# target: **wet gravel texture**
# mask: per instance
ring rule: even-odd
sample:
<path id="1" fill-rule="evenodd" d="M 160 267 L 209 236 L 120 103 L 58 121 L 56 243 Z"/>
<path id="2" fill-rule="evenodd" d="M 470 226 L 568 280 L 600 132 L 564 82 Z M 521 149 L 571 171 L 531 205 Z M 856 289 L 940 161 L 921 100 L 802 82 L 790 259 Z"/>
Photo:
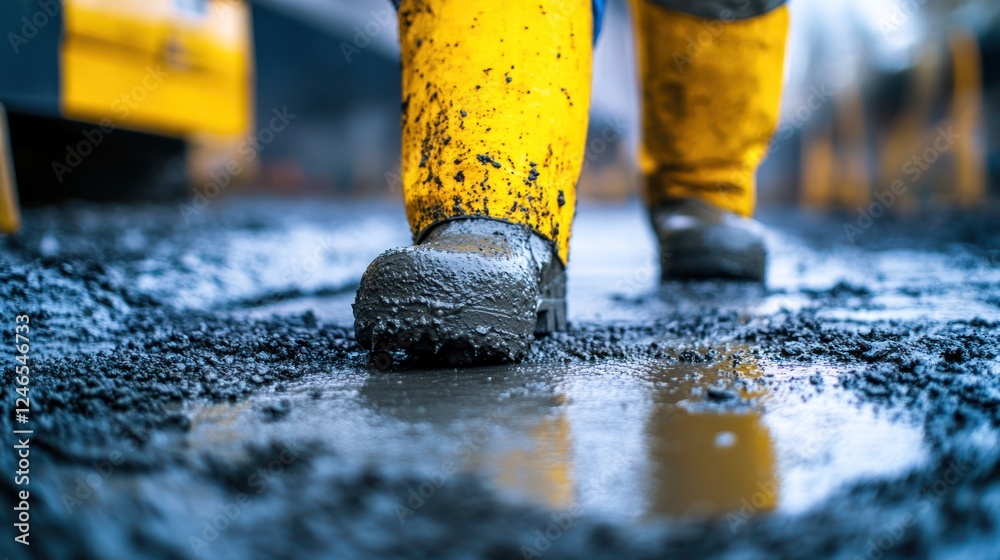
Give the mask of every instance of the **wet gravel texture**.
<path id="1" fill-rule="evenodd" d="M 27 312 L 32 326 L 31 428 L 31 556 L 7 534 L 0 554 L 14 558 L 372 558 L 811 558 L 998 558 L 1000 547 L 1000 219 L 943 217 L 907 224 L 882 220 L 851 245 L 837 219 L 765 213 L 773 262 L 767 288 L 709 283 L 658 285 L 646 254 L 625 267 L 613 258 L 630 239 L 605 239 L 628 219 L 643 225 L 639 207 L 582 207 L 570 267 L 570 330 L 536 341 L 526 361 L 533 364 L 712 363 L 725 370 L 732 356 L 764 363 L 766 374 L 753 382 L 787 398 L 809 400 L 835 387 L 889 415 L 905 410 L 920 425 L 928 460 L 898 476 L 859 479 L 803 513 L 619 523 L 507 499 L 479 477 L 459 472 L 401 524 L 397 507 L 425 479 L 403 462 L 360 459 L 315 433 L 289 440 L 262 438 L 238 443 L 239 453 L 213 452 L 213 446 L 191 444 L 192 404 L 245 406 L 266 424 L 294 417 L 297 398 L 285 397 L 289 387 L 312 377 L 406 375 L 405 368 L 389 374 L 377 371 L 353 339 L 350 304 L 363 268 L 380 250 L 407 242 L 401 208 L 381 205 L 239 200 L 217 204 L 192 224 L 185 224 L 174 207 L 70 207 L 30 210 L 21 234 L 0 239 L 0 312 L 6 337 L 13 337 L 13 315 Z M 746 383 L 735 378 L 722 386 L 705 387 L 704 407 L 737 409 L 748 404 L 736 392 Z M 13 431 L 14 396 L 0 398 L 2 433 Z M 0 460 L 2 473 L 17 470 L 11 435 Z M 2 510 L 12 512 L 15 487 L 5 474 Z M 3 365 L 4 387 L 14 387 L 13 351 Z M 222 531 L 206 530 L 206 520 L 227 515 Z M 782 376 L 781 371 L 804 368 L 815 375 Z M 523 391 L 545 393 L 526 381 Z M 517 385 L 517 367 L 508 376 Z"/>

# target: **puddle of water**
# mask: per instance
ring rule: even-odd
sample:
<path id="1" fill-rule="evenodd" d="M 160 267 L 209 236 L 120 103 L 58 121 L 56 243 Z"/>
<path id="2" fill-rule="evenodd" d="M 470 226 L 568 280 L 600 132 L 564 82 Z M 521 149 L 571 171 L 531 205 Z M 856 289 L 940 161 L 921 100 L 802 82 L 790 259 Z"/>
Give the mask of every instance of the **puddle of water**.
<path id="1" fill-rule="evenodd" d="M 649 456 L 651 467 L 649 512 L 653 514 L 682 515 L 718 515 L 740 510 L 743 499 L 751 500 L 754 508 L 761 511 L 773 510 L 778 502 L 775 457 L 772 439 L 762 424 L 760 413 L 694 413 L 679 408 L 650 417 L 649 432 L 651 438 Z"/>
<path id="2" fill-rule="evenodd" d="M 901 410 L 877 409 L 869 404 L 861 404 L 843 390 L 835 387 L 836 371 L 803 366 L 783 369 L 775 375 L 804 377 L 819 373 L 824 379 L 824 392 L 804 400 L 787 385 L 766 396 L 765 413 L 761 420 L 774 441 L 777 470 L 783 490 L 778 510 L 789 513 L 804 512 L 849 482 L 870 478 L 898 476 L 923 463 L 927 457 L 922 430 L 906 412 Z"/>
<path id="3" fill-rule="evenodd" d="M 833 386 L 836 372 L 827 371 L 824 391 L 818 394 L 778 383 L 772 391 L 756 381 L 761 375 L 809 376 L 816 370 L 768 370 L 746 362 L 735 368 L 725 364 L 629 363 L 526 365 L 474 369 L 391 373 L 344 372 L 305 379 L 281 393 L 252 400 L 247 407 L 188 405 L 193 424 L 186 445 L 216 453 L 238 452 L 244 442 L 270 437 L 286 441 L 325 440 L 347 461 L 375 462 L 393 473 L 416 469 L 428 484 L 439 486 L 460 472 L 477 474 L 509 500 L 527 501 L 559 511 L 577 509 L 595 517 L 618 521 L 684 516 L 748 515 L 768 511 L 795 513 L 809 509 L 845 484 L 871 477 L 895 475 L 920 464 L 926 456 L 918 426 L 853 402 L 847 393 Z M 280 400 L 289 401 L 288 415 L 269 422 L 260 410 Z"/>

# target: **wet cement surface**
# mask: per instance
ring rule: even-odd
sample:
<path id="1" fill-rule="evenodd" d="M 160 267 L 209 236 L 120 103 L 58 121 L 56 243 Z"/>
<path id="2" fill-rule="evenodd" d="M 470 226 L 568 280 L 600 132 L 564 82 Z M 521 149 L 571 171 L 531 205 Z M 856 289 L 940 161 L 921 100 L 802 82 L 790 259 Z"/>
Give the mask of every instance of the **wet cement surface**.
<path id="1" fill-rule="evenodd" d="M 187 225 L 173 207 L 75 207 L 30 211 L 22 235 L 0 239 L 0 313 L 12 338 L 15 313 L 31 315 L 31 557 L 134 558 L 371 558 L 664 558 L 996 558 L 1000 552 L 1000 228 L 995 219 L 926 220 L 914 225 L 876 222 L 855 245 L 847 242 L 840 220 L 766 214 L 772 259 L 766 287 L 702 283 L 658 285 L 653 240 L 638 205 L 580 207 L 569 269 L 569 331 L 536 341 L 525 364 L 460 370 L 377 370 L 353 339 L 350 303 L 364 267 L 383 249 L 409 242 L 401 208 L 390 205 L 247 201 L 216 202 L 199 220 Z M 15 430 L 13 393 L 0 400 L 4 433 Z M 2 554 L 28 558 L 6 523 Z M 4 473 L 16 471 L 11 434 L 0 461 Z M 5 473 L 3 510 L 12 512 L 14 485 Z M 14 387 L 13 352 L 4 362 L 4 387 Z"/>

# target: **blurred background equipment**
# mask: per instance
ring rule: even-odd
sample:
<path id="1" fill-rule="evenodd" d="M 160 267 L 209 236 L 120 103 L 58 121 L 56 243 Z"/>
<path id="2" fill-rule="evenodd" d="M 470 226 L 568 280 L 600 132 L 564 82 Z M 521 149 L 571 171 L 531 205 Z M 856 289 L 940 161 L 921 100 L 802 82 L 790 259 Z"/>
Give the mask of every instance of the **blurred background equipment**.
<path id="1" fill-rule="evenodd" d="M 1000 174 L 1000 79 L 1000 5 L 984 0 L 848 0 L 834 3 L 791 1 L 792 21 L 780 123 L 759 173 L 760 207 L 780 206 L 848 212 L 870 211 L 873 201 L 894 199 L 883 212 L 902 215 L 959 208 L 996 209 Z M 399 78 L 396 22 L 387 0 L 257 0 L 253 5 L 258 78 L 256 95 L 260 115 L 285 104 L 304 115 L 261 154 L 261 178 L 253 184 L 264 190 L 329 195 L 400 197 L 398 112 Z M 629 2 L 610 0 L 596 50 L 590 127 L 578 192 L 583 199 L 616 200 L 637 196 L 638 93 Z M 709 34 L 693 37 L 686 56 L 697 55 L 700 41 L 715 40 Z"/>
<path id="2" fill-rule="evenodd" d="M 843 28 L 846 37 L 836 41 L 831 36 L 830 14 L 806 12 L 803 28 L 816 35 L 803 42 L 809 69 L 799 70 L 803 85 L 786 98 L 786 110 L 796 127 L 794 138 L 801 150 L 797 173 L 789 175 L 787 168 L 771 168 L 773 175 L 785 174 L 783 191 L 774 198 L 795 198 L 804 208 L 836 208 L 870 214 L 890 213 L 900 215 L 954 208 L 964 210 L 996 205 L 998 169 L 990 170 L 990 161 L 997 161 L 997 113 L 1000 90 L 990 71 L 998 59 L 998 9 L 994 2 L 889 1 L 854 6 Z M 832 103 L 821 105 L 814 116 L 806 87 L 829 89 Z"/>
<path id="3" fill-rule="evenodd" d="M 0 4 L 0 19 L 11 26 L 5 33 L 9 47 L 0 50 L 0 101 L 6 108 L 9 126 L 4 131 L 9 137 L 21 202 L 34 203 L 73 197 L 102 200 L 175 196 L 188 184 L 185 158 L 189 140 L 202 136 L 229 139 L 250 129 L 252 48 L 248 5 L 238 0 L 16 0 Z"/>
<path id="4" fill-rule="evenodd" d="M 108 200 L 161 198 L 185 194 L 213 198 L 223 189 L 294 195 L 400 199 L 399 146 L 400 84 L 396 16 L 388 0 L 65 0 L 13 0 L 0 6 L 9 48 L 0 49 L 0 101 L 9 112 L 9 140 L 22 204 L 69 198 Z M 997 210 L 1000 205 L 1000 4 L 986 0 L 847 0 L 833 3 L 793 1 L 781 120 L 759 173 L 760 208 L 780 206 L 846 212 L 863 220 L 865 214 L 919 215 L 953 209 Z M 584 199 L 619 200 L 637 196 L 638 96 L 629 8 L 626 0 L 610 0 L 595 54 L 593 101 L 579 194 Z M 9 215 L 15 193 L 8 187 L 0 198 L 0 216 Z M 276 112 L 295 117 L 283 130 L 268 129 Z M 700 41 L 715 40 L 709 32 L 692 38 L 686 56 L 697 55 Z"/>
<path id="5" fill-rule="evenodd" d="M 274 109 L 286 108 L 296 116 L 293 126 L 278 134 L 261 154 L 260 176 L 255 185 L 271 192 L 317 196 L 387 196 L 402 200 L 399 174 L 401 85 L 397 22 L 394 8 L 389 0 L 261 0 L 253 2 L 253 31 L 256 53 L 256 92 L 258 121 L 262 127 Z"/>

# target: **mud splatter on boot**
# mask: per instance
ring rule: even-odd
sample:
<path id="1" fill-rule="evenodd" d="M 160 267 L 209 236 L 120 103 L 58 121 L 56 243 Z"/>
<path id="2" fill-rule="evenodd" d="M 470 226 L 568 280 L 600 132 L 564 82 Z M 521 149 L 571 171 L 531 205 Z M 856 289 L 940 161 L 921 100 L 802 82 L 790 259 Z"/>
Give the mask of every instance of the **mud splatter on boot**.
<path id="1" fill-rule="evenodd" d="M 392 362 L 393 354 L 402 351 L 409 357 L 459 365 L 514 361 L 524 357 L 536 335 L 565 328 L 566 316 L 564 267 L 556 256 L 554 244 L 523 226 L 485 218 L 467 218 L 446 221 L 436 226 L 416 245 L 387 251 L 374 260 L 363 275 L 354 306 L 356 338 L 363 347 L 372 351 L 376 365 L 385 368 Z"/>

